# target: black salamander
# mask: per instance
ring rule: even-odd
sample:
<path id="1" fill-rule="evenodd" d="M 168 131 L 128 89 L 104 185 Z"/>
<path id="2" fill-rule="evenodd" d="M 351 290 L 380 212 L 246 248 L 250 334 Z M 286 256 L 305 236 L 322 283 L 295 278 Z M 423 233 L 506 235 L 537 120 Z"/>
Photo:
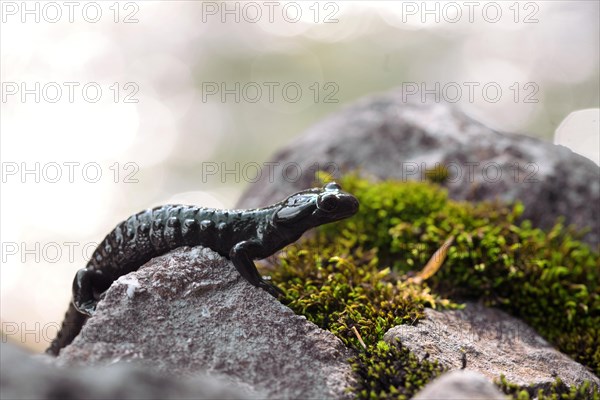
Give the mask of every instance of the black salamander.
<path id="1" fill-rule="evenodd" d="M 281 295 L 279 289 L 263 280 L 252 261 L 265 258 L 297 240 L 308 230 L 317 226 L 350 217 L 358 211 L 359 203 L 355 197 L 343 191 L 337 183 L 331 182 L 320 188 L 310 189 L 293 194 L 283 201 L 264 208 L 245 210 L 222 210 L 182 205 L 165 205 L 143 211 L 128 218 L 111 231 L 95 250 L 86 267 L 78 271 L 73 282 L 73 297 L 65 316 L 61 329 L 46 352 L 56 356 L 61 349 L 71 343 L 80 331 L 86 320 L 92 315 L 101 296 L 118 277 L 134 271 L 151 259 L 181 246 L 204 246 L 231 260 L 240 275 L 253 285 L 263 289 L 275 297 Z"/>

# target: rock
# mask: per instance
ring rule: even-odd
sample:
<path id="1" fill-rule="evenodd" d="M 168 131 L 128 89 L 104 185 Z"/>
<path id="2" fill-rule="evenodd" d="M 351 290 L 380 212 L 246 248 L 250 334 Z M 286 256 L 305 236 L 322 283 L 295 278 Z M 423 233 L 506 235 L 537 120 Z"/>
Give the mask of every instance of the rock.
<path id="1" fill-rule="evenodd" d="M 351 368 L 346 360 L 351 355 L 339 339 L 294 313 L 266 292 L 251 285 L 239 275 L 231 263 L 211 250 L 200 247 L 191 248 L 183 247 L 150 261 L 137 271 L 121 277 L 110 288 L 79 336 L 59 354 L 58 361 L 61 365 L 85 364 L 92 365 L 110 364 L 118 360 L 131 360 L 150 365 L 156 370 L 184 376 L 193 376 L 202 371 L 224 375 L 272 398 L 345 398 L 345 389 L 352 384 Z"/>
<path id="2" fill-rule="evenodd" d="M 504 400 L 506 397 L 488 380 L 482 375 L 476 372 L 467 370 L 460 370 L 446 373 L 429 383 L 419 392 L 413 398 L 413 400 L 452 400 L 456 399 L 465 400 Z"/>
<path id="3" fill-rule="evenodd" d="M 312 186 L 316 169 L 332 172 L 335 177 L 342 171 L 359 169 L 363 174 L 382 179 L 423 180 L 426 170 L 435 168 L 436 163 L 447 166 L 450 175 L 446 185 L 452 198 L 473 201 L 497 199 L 505 201 L 521 200 L 526 206 L 524 216 L 540 228 L 550 228 L 559 216 L 565 216 L 565 223 L 591 229 L 584 240 L 596 246 L 600 240 L 600 168 L 592 161 L 573 152 L 567 148 L 527 136 L 497 132 L 468 117 L 453 105 L 442 103 L 431 104 L 407 103 L 400 92 L 391 92 L 363 99 L 337 112 L 314 126 L 275 154 L 269 165 L 269 173 L 262 174 L 260 180 L 249 187 L 238 203 L 239 208 L 250 208 L 262 206 L 282 200 L 289 194 Z"/>
<path id="4" fill-rule="evenodd" d="M 575 152 L 584 156 L 592 160 L 598 165 L 600 165 L 600 108 L 589 108 L 591 109 L 578 110 L 570 113 L 559 125 L 554 134 L 554 143 L 566 146 Z"/>
<path id="5" fill-rule="evenodd" d="M 400 325 L 388 330 L 383 339 L 391 343 L 399 339 L 404 346 L 421 358 L 427 355 L 451 370 L 462 368 L 464 353 L 467 368 L 481 373 L 491 380 L 498 379 L 503 373 L 507 380 L 524 388 L 530 388 L 535 392 L 539 389 L 548 389 L 557 376 L 569 387 L 580 384 L 587 380 L 600 386 L 600 380 L 583 366 L 556 350 L 525 323 L 499 310 L 485 307 L 475 303 L 468 303 L 463 310 L 438 311 L 426 309 L 426 318 L 415 325 Z"/>
<path id="6" fill-rule="evenodd" d="M 48 364 L 45 356 L 33 356 L 7 343 L 0 344 L 1 352 L 0 398 L 5 399 L 154 399 L 228 399 L 263 398 L 260 394 L 252 394 L 229 381 L 213 376 L 197 376 L 193 378 L 183 379 L 153 372 L 134 363 L 121 362 L 110 366 L 79 368 L 59 368 Z"/>

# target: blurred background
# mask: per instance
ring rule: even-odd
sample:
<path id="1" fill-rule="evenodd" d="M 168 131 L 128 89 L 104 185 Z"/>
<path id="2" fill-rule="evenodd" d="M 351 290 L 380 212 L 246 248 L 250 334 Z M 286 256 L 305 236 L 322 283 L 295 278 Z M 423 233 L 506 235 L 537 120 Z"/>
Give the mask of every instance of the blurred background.
<path id="1" fill-rule="evenodd" d="M 583 109 L 563 125 L 562 138 L 597 153 L 599 90 L 599 3 L 595 1 L 498 2 L 214 2 L 178 1 L 110 2 L 3 2 L 0 35 L 2 93 L 0 139 L 2 168 L 1 215 L 2 264 L 0 268 L 2 332 L 11 340 L 41 352 L 54 336 L 69 302 L 72 278 L 77 269 L 84 267 L 95 247 L 118 222 L 145 208 L 172 202 L 231 208 L 255 172 L 243 166 L 264 164 L 277 149 L 317 121 L 362 96 L 397 88 L 404 89 L 409 101 L 451 101 L 473 117 L 496 129 L 525 134 L 552 141 L 559 124 L 571 113 Z"/>

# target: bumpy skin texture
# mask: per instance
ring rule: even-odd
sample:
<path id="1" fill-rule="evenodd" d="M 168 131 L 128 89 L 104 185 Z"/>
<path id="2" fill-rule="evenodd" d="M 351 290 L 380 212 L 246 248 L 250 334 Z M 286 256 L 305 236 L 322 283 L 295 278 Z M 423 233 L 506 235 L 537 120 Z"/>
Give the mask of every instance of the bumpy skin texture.
<path id="1" fill-rule="evenodd" d="M 181 246 L 205 246 L 231 260 L 239 273 L 252 284 L 265 290 L 277 298 L 280 293 L 279 289 L 263 280 L 256 269 L 253 260 L 265 258 L 300 238 L 304 232 L 314 227 L 346 218 L 356 213 L 359 207 L 358 200 L 350 194 L 343 192 L 338 184 L 332 182 L 321 188 L 310 189 L 293 194 L 283 201 L 264 208 L 248 210 L 221 210 L 181 205 L 166 205 L 143 211 L 128 218 L 109 233 L 96 249 L 86 267 L 78 271 L 73 282 L 73 298 L 57 336 L 45 352 L 56 356 L 62 348 L 71 343 L 80 331 L 87 318 L 93 314 L 100 297 L 118 277 L 134 271 L 151 259 Z"/>

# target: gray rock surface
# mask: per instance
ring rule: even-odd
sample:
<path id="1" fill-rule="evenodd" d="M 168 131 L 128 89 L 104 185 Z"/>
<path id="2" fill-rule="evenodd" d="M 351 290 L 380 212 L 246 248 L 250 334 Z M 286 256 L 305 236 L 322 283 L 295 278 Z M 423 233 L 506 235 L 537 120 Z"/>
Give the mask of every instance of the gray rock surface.
<path id="1" fill-rule="evenodd" d="M 460 370 L 446 373 L 429 383 L 419 392 L 413 398 L 413 400 L 505 400 L 506 397 L 489 380 L 479 373 L 467 370 Z"/>
<path id="2" fill-rule="evenodd" d="M 351 355 L 339 339 L 297 315 L 262 290 L 251 285 L 240 276 L 230 262 L 211 250 L 199 247 L 189 248 L 184 247 L 150 261 L 137 271 L 121 277 L 110 288 L 98 306 L 96 314 L 86 324 L 81 333 L 71 345 L 62 350 L 57 360 L 60 365 L 73 364 L 98 365 L 109 364 L 119 360 L 131 360 L 150 365 L 156 370 L 191 377 L 201 371 L 223 375 L 265 394 L 270 398 L 343 398 L 352 381 L 351 369 L 346 360 Z"/>
<path id="3" fill-rule="evenodd" d="M 426 318 L 415 325 L 402 325 L 392 328 L 385 335 L 383 339 L 391 343 L 398 339 L 409 349 L 422 359 L 428 353 L 430 358 L 438 361 L 451 370 L 460 369 L 463 365 L 463 353 L 466 358 L 466 369 L 477 371 L 491 380 L 498 379 L 502 373 L 509 382 L 534 389 L 548 388 L 558 375 L 568 387 L 589 380 L 600 387 L 600 380 L 583 366 L 556 350 L 525 323 L 499 310 L 485 307 L 476 303 L 468 303 L 464 310 L 437 311 L 426 308 Z"/>
<path id="4" fill-rule="evenodd" d="M 423 180 L 425 170 L 434 168 L 439 163 L 448 167 L 450 175 L 447 185 L 451 198 L 469 200 L 499 199 L 506 201 L 522 200 L 526 207 L 524 217 L 532 220 L 535 225 L 544 228 L 550 227 L 559 216 L 565 216 L 566 223 L 592 229 L 585 239 L 596 246 L 600 240 L 600 166 L 564 147 L 526 136 L 497 132 L 470 118 L 452 105 L 441 103 L 432 104 L 410 103 L 403 101 L 401 93 L 396 91 L 362 99 L 321 121 L 275 154 L 259 181 L 252 184 L 238 202 L 240 208 L 258 207 L 278 201 L 297 190 L 313 186 L 315 169 L 332 172 L 337 176 L 342 171 L 360 169 L 364 174 L 382 179 Z"/>
<path id="5" fill-rule="evenodd" d="M 133 363 L 121 362 L 110 366 L 78 368 L 60 368 L 49 364 L 45 356 L 34 356 L 8 343 L 1 343 L 0 348 L 1 371 L 0 376 L 0 399 L 7 399 L 168 399 L 235 399 L 264 398 L 260 394 L 247 392 L 233 383 L 222 378 L 204 375 L 185 379 L 156 373 Z"/>

